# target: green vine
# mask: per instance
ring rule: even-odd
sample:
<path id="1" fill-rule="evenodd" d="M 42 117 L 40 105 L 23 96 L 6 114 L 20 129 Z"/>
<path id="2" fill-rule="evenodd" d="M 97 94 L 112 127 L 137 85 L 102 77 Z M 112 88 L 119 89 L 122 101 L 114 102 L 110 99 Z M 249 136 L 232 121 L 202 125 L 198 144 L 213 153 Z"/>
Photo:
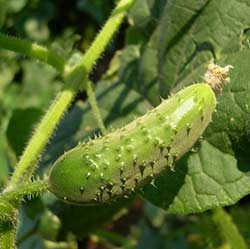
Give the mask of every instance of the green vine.
<path id="1" fill-rule="evenodd" d="M 5 200 L 0 197 L 0 224 L 8 222 L 10 223 L 14 223 L 16 220 L 16 214 L 17 212 L 15 207 L 10 203 L 6 200 Z"/>
<path id="2" fill-rule="evenodd" d="M 48 141 L 62 117 L 65 112 L 70 104 L 75 95 L 75 92 L 69 89 L 65 89 L 58 94 L 55 100 L 45 115 L 35 131 L 24 152 L 16 167 L 9 184 L 9 189 L 19 184 L 28 180 L 32 175 L 36 167 L 38 161 L 38 157 L 44 149 Z"/>
<path id="3" fill-rule="evenodd" d="M 15 188 L 10 191 L 7 190 L 0 194 L 0 202 L 2 202 L 2 200 L 7 201 L 10 203 L 14 203 L 18 202 L 25 196 L 37 196 L 47 191 L 48 187 L 48 183 L 47 180 L 35 180 L 37 181 L 33 181 L 22 184 L 22 185 Z"/>
<path id="4" fill-rule="evenodd" d="M 15 248 L 15 241 L 16 233 L 15 226 L 13 224 L 7 223 L 3 223 L 5 224 L 0 224 L 0 248 L 3 249 L 10 249 Z"/>
<path id="5" fill-rule="evenodd" d="M 72 75 L 78 74 L 78 70 L 80 69 L 80 72 L 83 68 L 86 72 L 91 72 L 92 68 L 98 59 L 105 49 L 107 45 L 122 22 L 128 10 L 132 5 L 134 2 L 134 0 L 121 0 L 113 11 L 110 17 L 107 21 L 103 28 L 100 32 L 91 46 L 83 56 L 83 57 L 79 63 L 79 64 L 74 67 L 71 71 L 69 76 L 74 76 Z"/>
<path id="6" fill-rule="evenodd" d="M 7 35 L 3 34 L 0 33 L 0 48 L 6 49 L 9 50 L 26 55 L 27 56 L 37 59 L 50 65 L 57 69 L 59 72 L 63 72 L 64 70 L 65 61 L 63 57 L 59 55 L 52 50 L 32 42 Z"/>
<path id="7" fill-rule="evenodd" d="M 87 83 L 86 91 L 88 96 L 89 102 L 91 106 L 92 110 L 97 122 L 98 126 L 100 129 L 103 135 L 107 133 L 107 131 L 104 124 L 101 114 L 101 112 L 98 106 L 95 94 L 92 87 L 92 83 L 89 81 Z"/>

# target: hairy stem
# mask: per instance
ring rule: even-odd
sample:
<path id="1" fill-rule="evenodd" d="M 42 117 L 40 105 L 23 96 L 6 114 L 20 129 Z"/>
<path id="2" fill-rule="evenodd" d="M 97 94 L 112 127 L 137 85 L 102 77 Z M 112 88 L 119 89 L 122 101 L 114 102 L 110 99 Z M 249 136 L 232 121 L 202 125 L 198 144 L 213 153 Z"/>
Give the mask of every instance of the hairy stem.
<path id="1" fill-rule="evenodd" d="M 238 230 L 237 226 L 234 223 L 230 215 L 226 213 L 224 209 L 222 208 L 218 208 L 213 210 L 213 219 L 219 230 L 222 234 L 223 237 L 230 246 L 231 249 L 247 249 L 247 247 L 246 243 L 244 239 Z"/>
<path id="2" fill-rule="evenodd" d="M 62 117 L 71 103 L 82 82 L 86 82 L 84 86 L 86 88 L 88 72 L 90 72 L 96 61 L 101 55 L 110 40 L 122 21 L 127 11 L 135 0 L 121 0 L 113 11 L 111 16 L 93 43 L 80 62 L 73 70 L 69 70 L 66 74 L 66 85 L 63 91 L 59 93 L 52 105 L 47 112 L 35 131 L 15 169 L 9 184 L 9 189 L 19 184 L 28 180 L 32 175 L 36 167 L 39 155 L 42 153 L 48 141 Z"/>
<path id="3" fill-rule="evenodd" d="M 107 133 L 107 131 L 104 124 L 101 114 L 100 109 L 99 109 L 95 94 L 92 87 L 92 83 L 89 81 L 88 80 L 86 89 L 90 105 L 92 109 L 94 115 L 96 119 L 98 126 L 100 129 L 103 135 Z"/>
<path id="4" fill-rule="evenodd" d="M 16 222 L 17 212 L 16 207 L 7 201 L 3 198 L 0 197 L 0 224 L 6 223 L 10 223 L 14 224 Z"/>
<path id="5" fill-rule="evenodd" d="M 75 94 L 72 90 L 68 89 L 64 89 L 63 91 L 58 94 L 55 100 L 49 109 L 36 129 L 34 133 L 18 163 L 12 176 L 9 186 L 11 187 L 19 184 L 28 180 L 32 175 L 36 167 L 37 161 L 39 156 L 44 149 L 48 141 L 60 120 L 70 104 Z"/>
<path id="6" fill-rule="evenodd" d="M 38 180 L 36 181 L 28 182 L 21 185 L 13 188 L 9 190 L 8 189 L 4 191 L 4 192 L 0 194 L 0 201 L 4 200 L 2 201 L 13 203 L 19 202 L 24 196 L 35 196 L 47 191 L 48 189 L 48 181 L 46 180 Z"/>
<path id="7" fill-rule="evenodd" d="M 136 0 L 121 0 L 113 11 L 110 17 L 107 21 L 102 29 L 90 47 L 84 55 L 79 64 L 76 65 L 73 69 L 69 71 L 70 77 L 68 78 L 74 78 L 75 75 L 78 75 L 78 72 L 83 70 L 87 72 L 90 72 L 98 59 L 105 49 L 107 45 L 110 41 L 114 34 L 118 29 L 118 28 L 122 22 L 127 12 L 130 8 L 134 2 Z"/>
<path id="8" fill-rule="evenodd" d="M 5 224 L 0 224 L 0 248 L 3 249 L 14 249 L 16 248 L 15 244 L 16 230 L 14 225 L 9 223 L 3 223 Z"/>
<path id="9" fill-rule="evenodd" d="M 0 48 L 6 49 L 12 51 L 23 54 L 30 57 L 34 58 L 51 65 L 52 66 L 58 70 L 58 71 L 63 72 L 64 70 L 65 61 L 64 58 L 53 51 L 52 50 L 29 41 L 17 38 L 12 36 L 6 35 L 0 33 Z"/>

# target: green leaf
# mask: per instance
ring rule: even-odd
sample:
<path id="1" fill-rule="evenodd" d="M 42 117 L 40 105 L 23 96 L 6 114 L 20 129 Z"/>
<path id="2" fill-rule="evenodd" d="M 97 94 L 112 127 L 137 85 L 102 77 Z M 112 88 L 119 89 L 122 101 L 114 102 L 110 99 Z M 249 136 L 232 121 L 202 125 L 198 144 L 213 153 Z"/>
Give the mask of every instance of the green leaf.
<path id="1" fill-rule="evenodd" d="M 150 26 L 152 27 L 156 25 L 156 20 L 158 19 L 162 12 L 164 8 L 163 9 L 164 4 L 165 6 L 166 0 L 136 0 L 134 4 L 130 11 L 129 17 L 132 19 L 134 24 L 139 28 L 143 29 L 147 28 L 147 30 Z"/>
<path id="2" fill-rule="evenodd" d="M 30 60 L 24 62 L 22 66 L 23 68 L 23 78 L 22 80 L 23 86 L 20 98 L 20 106 L 25 107 L 31 107 L 29 106 L 35 107 L 42 108 L 46 107 L 47 108 L 51 101 L 54 97 L 56 93 L 60 90 L 60 83 L 55 79 L 57 72 L 50 66 L 46 64 L 32 61 L 34 60 Z"/>
<path id="3" fill-rule="evenodd" d="M 249 15 L 250 7 L 247 1 L 223 0 L 183 1 L 179 0 L 161 1 L 143 1 L 137 0 L 130 13 L 132 21 L 133 33 L 144 34 L 144 38 L 139 43 L 135 43 L 127 32 L 127 40 L 128 44 L 121 53 L 120 60 L 119 78 L 127 87 L 135 90 L 154 105 L 158 104 L 160 96 L 165 97 L 171 93 L 195 82 L 201 82 L 210 60 L 215 57 L 221 65 L 231 64 L 235 67 L 231 75 L 231 83 L 224 89 L 224 93 L 218 100 L 218 111 L 213 118 L 214 122 L 209 126 L 205 135 L 205 141 L 197 145 L 197 151 L 187 154 L 176 166 L 176 172 L 166 172 L 156 180 L 156 188 L 149 186 L 145 187 L 143 196 L 158 206 L 175 213 L 186 213 L 199 212 L 219 206 L 232 204 L 250 192 L 248 181 L 249 163 L 248 149 L 249 145 L 249 82 L 250 76 L 248 67 L 250 56 L 245 50 L 249 47 Z"/>
<path id="4" fill-rule="evenodd" d="M 113 0 L 106 0 L 105 2 L 101 0 L 78 0 L 77 2 L 77 6 L 79 10 L 84 11 L 89 14 L 92 18 L 94 18 L 97 23 L 101 24 L 105 21 L 109 14 L 112 8 L 113 4 Z"/>
<path id="5" fill-rule="evenodd" d="M 196 1 L 190 0 L 186 1 L 176 0 L 171 0 L 166 4 L 164 12 L 160 22 L 159 31 L 158 47 L 159 61 L 159 82 L 160 92 L 167 96 L 171 91 L 179 89 L 184 85 L 188 85 L 194 82 L 202 80 L 203 73 L 209 60 L 214 56 L 219 59 L 226 54 L 239 51 L 242 47 L 242 37 L 246 28 L 250 26 L 249 15 L 250 7 L 247 0 L 238 1 L 234 0 L 206 0 Z"/>
<path id="6" fill-rule="evenodd" d="M 250 192 L 249 170 L 250 172 L 248 151 L 250 138 L 249 133 L 250 128 L 249 124 L 250 76 L 248 66 L 250 58 L 250 51 L 243 50 L 247 48 L 242 45 L 242 35 L 246 27 L 250 25 L 248 15 L 250 8 L 246 1 L 188 1 L 184 1 L 169 1 L 165 8 L 165 13 L 160 23 L 159 34 L 159 81 L 160 92 L 166 95 L 194 82 L 201 81 L 210 58 L 214 57 L 219 58 L 218 63 L 222 65 L 231 64 L 235 67 L 230 75 L 231 81 L 224 89 L 223 95 L 218 98 L 217 112 L 213 115 L 213 121 L 205 133 L 205 140 L 197 144 L 195 152 L 190 152 L 176 164 L 175 172 L 166 172 L 155 181 L 156 187 L 150 186 L 145 186 L 143 196 L 155 204 L 173 213 L 194 213 L 220 206 L 231 205 Z"/>
<path id="7" fill-rule="evenodd" d="M 39 120 L 42 115 L 42 111 L 40 109 L 34 108 L 28 108 L 26 109 L 16 109 L 13 113 L 9 121 L 8 127 L 7 130 L 7 137 L 8 141 L 15 153 L 18 158 L 21 155 L 34 127 L 34 123 L 35 125 Z"/>
<path id="8" fill-rule="evenodd" d="M 136 91 L 153 104 L 156 104 L 160 102 L 160 96 L 158 93 L 158 88 L 156 83 L 158 75 L 157 68 L 157 55 L 156 50 L 151 47 L 151 41 L 143 48 L 139 45 L 130 45 L 126 46 L 121 55 L 120 63 L 119 76 L 121 81 L 128 87 Z"/>

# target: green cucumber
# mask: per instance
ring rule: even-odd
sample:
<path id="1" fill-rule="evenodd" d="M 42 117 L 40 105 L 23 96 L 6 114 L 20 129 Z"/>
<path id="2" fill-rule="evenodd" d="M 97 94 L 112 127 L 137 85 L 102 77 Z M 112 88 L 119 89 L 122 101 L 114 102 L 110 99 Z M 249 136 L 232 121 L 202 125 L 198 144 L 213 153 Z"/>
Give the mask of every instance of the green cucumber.
<path id="1" fill-rule="evenodd" d="M 163 101 L 160 105 L 123 127 L 109 134 L 79 145 L 67 152 L 57 160 L 51 171 L 49 179 L 49 189 L 59 198 L 67 202 L 78 204 L 89 204 L 107 202 L 121 196 L 125 196 L 152 180 L 166 169 L 173 169 L 174 162 L 192 147 L 197 140 L 202 134 L 209 123 L 216 106 L 216 98 L 212 88 L 207 84 L 201 83 L 192 85 L 180 91 L 168 99 Z"/>

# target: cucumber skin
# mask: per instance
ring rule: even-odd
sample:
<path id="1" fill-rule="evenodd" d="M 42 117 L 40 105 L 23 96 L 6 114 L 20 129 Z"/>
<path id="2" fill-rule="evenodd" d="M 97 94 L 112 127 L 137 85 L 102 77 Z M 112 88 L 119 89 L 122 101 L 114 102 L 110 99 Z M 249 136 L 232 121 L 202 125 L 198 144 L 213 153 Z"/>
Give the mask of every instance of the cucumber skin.
<path id="1" fill-rule="evenodd" d="M 94 204 L 111 201 L 116 198 L 121 196 L 125 196 L 136 189 L 151 181 L 165 169 L 173 168 L 174 162 L 190 149 L 202 134 L 209 123 L 216 106 L 216 98 L 214 93 L 210 86 L 206 84 L 200 83 L 187 87 L 168 99 L 163 101 L 160 105 L 149 111 L 141 117 L 136 119 L 127 125 L 107 135 L 77 146 L 66 153 L 57 160 L 50 173 L 49 180 L 49 188 L 51 192 L 64 201 L 81 205 L 88 204 Z"/>

